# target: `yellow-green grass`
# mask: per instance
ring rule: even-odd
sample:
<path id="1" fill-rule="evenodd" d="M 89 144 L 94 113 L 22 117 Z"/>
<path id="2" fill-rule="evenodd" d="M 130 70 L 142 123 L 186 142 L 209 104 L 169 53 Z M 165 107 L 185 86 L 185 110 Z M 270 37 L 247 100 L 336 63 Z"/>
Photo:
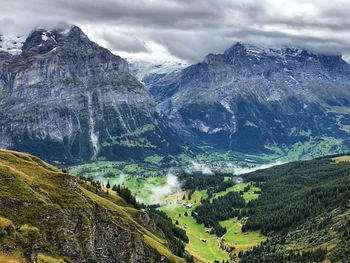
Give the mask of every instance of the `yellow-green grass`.
<path id="1" fill-rule="evenodd" d="M 129 224 L 130 228 L 124 230 L 134 232 L 143 237 L 147 244 L 155 249 L 160 253 L 165 256 L 172 262 L 184 262 L 184 260 L 175 256 L 166 248 L 167 242 L 162 238 L 152 233 L 140 225 L 136 220 L 142 212 L 126 206 L 120 206 L 119 203 L 123 203 L 118 195 L 112 193 L 105 198 L 106 194 L 101 193 L 102 197 L 88 190 L 91 186 L 86 185 L 80 180 L 77 190 L 69 190 L 70 184 L 74 188 L 76 178 L 52 166 L 45 163 L 36 157 L 25 154 L 0 149 L 0 196 L 5 200 L 10 199 L 21 208 L 14 210 L 10 207 L 2 206 L 0 210 L 0 225 L 3 230 L 13 224 L 18 230 L 17 236 L 23 244 L 32 244 L 41 234 L 39 229 L 43 227 L 42 222 L 42 218 L 52 218 L 44 223 L 45 230 L 47 235 L 56 236 L 57 228 L 64 221 L 66 209 L 85 209 L 92 208 L 93 203 L 107 210 L 114 218 L 113 223 L 117 224 L 122 220 L 124 226 Z M 0 262 L 21 262 L 21 257 L 0 253 Z M 59 252 L 55 246 L 45 242 L 43 249 L 49 253 L 51 257 L 58 258 Z"/>
<path id="2" fill-rule="evenodd" d="M 186 209 L 184 206 L 176 204 L 169 204 L 158 209 L 167 213 L 167 215 L 173 219 L 176 218 L 179 223 L 179 227 L 185 230 L 187 235 L 189 239 L 189 242 L 186 246 L 186 250 L 191 254 L 197 259 L 202 262 L 213 262 L 214 260 L 225 261 L 229 259 L 228 253 L 218 247 L 218 243 L 215 235 L 210 235 L 209 233 L 205 233 L 205 228 L 203 224 L 197 224 L 191 216 L 192 209 Z M 208 243 L 205 243 L 200 239 L 206 239 Z M 184 216 L 184 214 L 187 210 L 188 216 Z M 181 217 L 178 215 L 181 214 Z M 175 220 L 172 221 L 175 222 Z"/>
<path id="3" fill-rule="evenodd" d="M 350 156 L 348 155 L 344 155 L 346 156 L 341 156 L 333 158 L 331 159 L 335 161 L 335 163 L 346 162 L 350 162 Z"/>
<path id="4" fill-rule="evenodd" d="M 26 262 L 24 258 L 22 257 L 22 253 L 19 252 L 21 251 L 16 251 L 10 254 L 3 252 L 0 249 L 0 262 L 3 263 L 24 263 Z"/>
<path id="5" fill-rule="evenodd" d="M 192 194 L 191 200 L 187 200 L 189 191 L 184 191 L 180 193 L 169 196 L 166 199 L 168 205 L 158 208 L 166 213 L 173 221 L 174 224 L 176 219 L 179 223 L 179 227 L 185 230 L 187 235 L 189 238 L 189 242 L 186 246 L 186 250 L 194 256 L 199 262 L 213 262 L 214 260 L 225 261 L 229 259 L 229 254 L 225 251 L 219 248 L 218 241 L 215 235 L 210 235 L 209 233 L 205 233 L 206 229 L 203 224 L 197 224 L 195 220 L 191 216 L 192 211 L 194 210 L 196 206 L 201 204 L 200 202 L 201 198 L 207 198 L 207 193 L 206 190 L 196 191 Z M 265 239 L 259 232 L 252 232 L 242 233 L 240 224 L 233 225 L 233 218 L 219 223 L 222 225 L 227 227 L 228 232 L 223 237 L 228 245 L 237 247 L 235 251 L 244 250 L 258 244 Z M 241 183 L 229 188 L 222 192 L 216 194 L 214 198 L 225 195 L 231 191 L 241 191 L 251 183 Z M 243 197 L 248 201 L 258 197 L 258 194 L 253 194 L 253 192 L 260 189 L 254 186 L 251 186 L 249 191 L 244 193 Z M 182 205 L 175 203 L 178 201 L 185 203 L 193 203 L 193 209 L 187 209 Z M 208 243 L 205 243 L 200 239 L 206 239 Z M 187 211 L 188 216 L 183 215 Z M 234 233 L 238 231 L 238 235 Z M 186 198 L 183 200 L 183 195 Z"/>
<path id="6" fill-rule="evenodd" d="M 42 253 L 39 253 L 37 256 L 37 263 L 64 263 L 67 262 L 63 259 L 56 258 L 46 255 Z"/>
<path id="7" fill-rule="evenodd" d="M 11 220 L 8 219 L 4 217 L 0 216 L 0 234 L 4 231 L 9 228 L 14 228 L 14 226 Z"/>
<path id="8" fill-rule="evenodd" d="M 222 237 L 229 246 L 233 246 L 237 249 L 234 250 L 235 253 L 240 251 L 242 250 L 246 250 L 252 247 L 253 246 L 257 245 L 262 241 L 266 240 L 266 238 L 258 232 L 244 232 L 244 234 L 241 230 L 242 225 L 240 221 L 236 220 L 238 219 L 236 218 L 219 222 L 221 226 L 226 227 L 227 231 L 227 233 Z"/>

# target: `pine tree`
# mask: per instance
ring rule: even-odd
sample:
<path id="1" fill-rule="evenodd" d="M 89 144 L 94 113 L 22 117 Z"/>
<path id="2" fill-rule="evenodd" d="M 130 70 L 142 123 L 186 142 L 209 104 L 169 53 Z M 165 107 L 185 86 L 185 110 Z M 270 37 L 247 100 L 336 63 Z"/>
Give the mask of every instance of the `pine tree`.
<path id="1" fill-rule="evenodd" d="M 110 189 L 108 188 L 110 188 L 110 184 L 109 179 L 106 186 L 106 188 Z"/>

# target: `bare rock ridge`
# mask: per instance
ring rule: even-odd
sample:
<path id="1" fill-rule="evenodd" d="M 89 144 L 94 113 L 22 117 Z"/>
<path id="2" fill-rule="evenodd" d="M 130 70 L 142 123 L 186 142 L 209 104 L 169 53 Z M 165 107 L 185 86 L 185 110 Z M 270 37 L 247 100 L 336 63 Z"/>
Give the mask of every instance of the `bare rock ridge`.
<path id="1" fill-rule="evenodd" d="M 125 60 L 93 42 L 76 25 L 66 28 L 50 30 L 36 29 L 27 38 L 22 46 L 20 54 L 14 55 L 0 51 L 0 147 L 31 153 L 52 162 L 77 162 L 100 158 L 114 160 L 133 158 L 138 159 L 154 153 L 178 152 L 179 148 L 175 142 L 177 138 L 155 107 L 156 104 L 149 93 L 139 81 L 129 73 L 128 65 Z"/>

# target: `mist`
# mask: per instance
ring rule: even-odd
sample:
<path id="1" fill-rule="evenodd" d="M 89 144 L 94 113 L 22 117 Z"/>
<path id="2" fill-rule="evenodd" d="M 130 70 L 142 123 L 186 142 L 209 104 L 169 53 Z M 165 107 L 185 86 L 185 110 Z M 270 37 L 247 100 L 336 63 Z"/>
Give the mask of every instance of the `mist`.
<path id="1" fill-rule="evenodd" d="M 233 180 L 235 184 L 239 184 L 243 183 L 243 178 L 241 177 L 235 176 L 231 179 Z"/>
<path id="2" fill-rule="evenodd" d="M 148 203 L 153 204 L 160 204 L 165 201 L 163 199 L 170 195 L 179 192 L 181 192 L 181 184 L 178 179 L 178 177 L 173 174 L 174 173 L 169 172 L 166 177 L 167 177 L 166 182 L 165 184 L 160 186 L 156 186 L 152 184 L 147 184 L 144 186 L 144 190 L 148 190 L 152 192 L 152 194 L 148 201 Z"/>
<path id="3" fill-rule="evenodd" d="M 286 162 L 277 161 L 276 162 L 268 164 L 265 164 L 263 165 L 250 168 L 245 168 L 234 165 L 234 175 L 240 175 L 245 174 L 259 170 L 264 169 L 266 169 L 275 166 L 280 165 L 285 163 Z"/>
<path id="4" fill-rule="evenodd" d="M 212 170 L 207 165 L 193 161 L 191 161 L 192 165 L 192 166 L 196 172 L 197 171 L 198 171 L 205 175 L 212 175 L 214 174 Z"/>

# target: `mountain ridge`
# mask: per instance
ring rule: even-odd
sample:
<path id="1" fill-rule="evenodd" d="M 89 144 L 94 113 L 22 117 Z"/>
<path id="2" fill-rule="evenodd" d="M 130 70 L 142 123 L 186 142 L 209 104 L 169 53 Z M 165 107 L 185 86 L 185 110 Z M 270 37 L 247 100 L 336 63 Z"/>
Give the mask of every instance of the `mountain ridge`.
<path id="1" fill-rule="evenodd" d="M 0 124 L 1 128 L 0 141 L 1 147 L 32 153 L 51 162 L 78 162 L 101 158 L 112 160 L 133 159 L 142 159 L 146 156 L 155 153 L 178 152 L 179 147 L 175 140 L 179 141 L 157 109 L 151 95 L 137 79 L 131 75 L 125 60 L 93 42 L 77 26 L 72 26 L 68 29 L 49 30 L 37 29 L 30 34 L 23 45 L 21 54 L 7 57 L 0 64 L 1 77 L 0 82 Z"/>
<path id="2" fill-rule="evenodd" d="M 346 109 L 350 104 L 350 66 L 338 55 L 323 55 L 301 49 L 285 48 L 280 50 L 255 48 L 237 43 L 222 54 L 209 54 L 202 62 L 189 66 L 173 76 L 164 76 L 148 87 L 154 98 L 159 104 L 159 108 L 170 120 L 171 125 L 183 136 L 197 145 L 213 147 L 217 149 L 251 152 L 270 152 L 267 148 L 276 147 L 282 149 L 282 145 L 291 146 L 299 141 L 306 142 L 308 137 L 302 135 L 311 131 L 310 135 L 318 137 L 330 137 L 343 140 L 348 148 L 348 133 L 344 127 L 350 117 Z M 293 132 L 297 138 L 292 138 Z"/>

